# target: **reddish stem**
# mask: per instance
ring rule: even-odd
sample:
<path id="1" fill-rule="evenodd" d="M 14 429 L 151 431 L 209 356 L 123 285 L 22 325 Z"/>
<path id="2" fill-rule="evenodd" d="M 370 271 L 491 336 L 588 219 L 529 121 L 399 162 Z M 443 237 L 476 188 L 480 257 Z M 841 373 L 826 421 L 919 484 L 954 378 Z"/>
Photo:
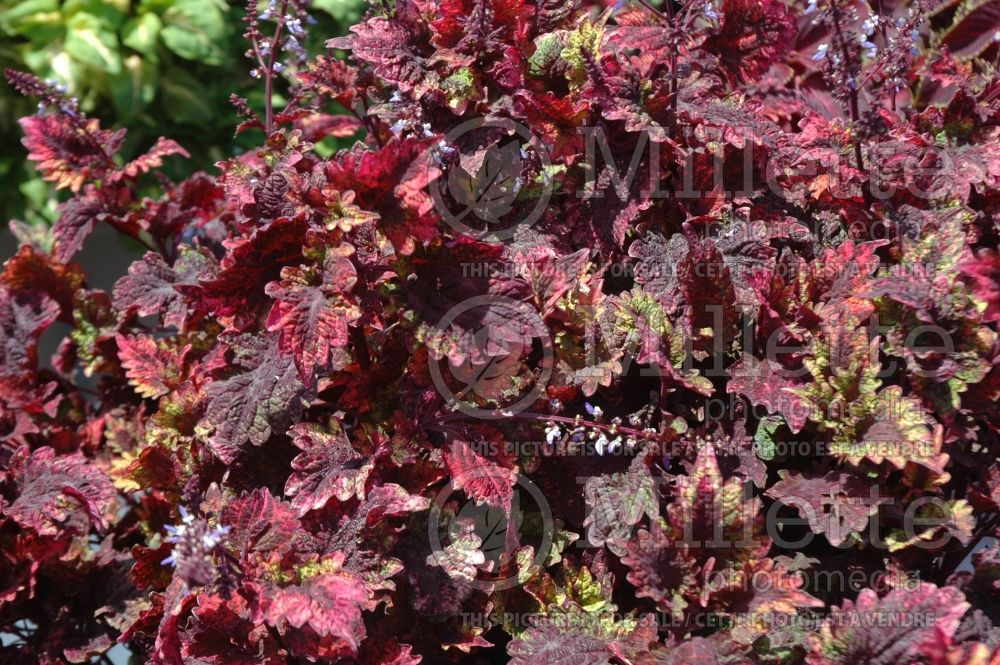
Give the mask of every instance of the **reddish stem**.
<path id="1" fill-rule="evenodd" d="M 265 74 L 265 129 L 267 136 L 270 136 L 273 130 L 273 100 L 272 100 L 274 76 L 274 70 L 277 54 L 280 50 L 279 41 L 285 21 L 285 14 L 287 10 L 288 0 L 282 0 L 280 7 L 276 28 L 270 44 L 269 54 Z"/>
<path id="2" fill-rule="evenodd" d="M 641 440 L 656 440 L 660 436 L 656 433 L 637 429 L 621 425 L 599 422 L 572 417 L 526 412 L 509 414 L 507 418 L 543 423 L 551 422 L 569 425 L 576 427 L 598 428 L 604 430 L 614 429 L 616 433 L 620 433 Z M 443 416 L 436 421 L 440 423 L 447 423 L 467 418 L 466 414 L 456 413 Z"/>
<path id="3" fill-rule="evenodd" d="M 831 7 L 835 32 L 842 54 L 849 94 L 849 107 L 852 123 L 852 130 L 851 135 L 858 171 L 864 171 L 862 147 L 856 135 L 859 125 L 860 115 L 858 93 L 858 83 L 851 73 L 850 68 L 851 59 L 847 41 L 842 31 L 840 10 L 836 2 L 832 2 Z"/>

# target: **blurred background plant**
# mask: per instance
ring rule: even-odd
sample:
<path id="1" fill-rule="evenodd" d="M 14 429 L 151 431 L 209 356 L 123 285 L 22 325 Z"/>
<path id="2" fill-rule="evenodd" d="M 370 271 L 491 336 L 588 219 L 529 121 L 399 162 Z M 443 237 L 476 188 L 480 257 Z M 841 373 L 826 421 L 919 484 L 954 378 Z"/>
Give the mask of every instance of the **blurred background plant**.
<path id="1" fill-rule="evenodd" d="M 250 77 L 248 61 L 242 56 L 248 45 L 243 38 L 246 4 L 221 0 L 0 0 L 0 70 L 10 67 L 63 83 L 88 115 L 100 118 L 103 128 L 128 127 L 127 158 L 141 153 L 161 135 L 174 139 L 191 153 L 191 159 L 170 159 L 166 171 L 173 178 L 181 178 L 198 169 L 209 169 L 216 161 L 261 143 L 258 131 L 234 137 L 234 129 L 239 121 L 229 99 L 232 92 L 248 99 L 254 108 L 264 108 L 261 82 Z M 51 223 L 56 217 L 57 196 L 27 162 L 17 118 L 34 112 L 33 104 L 5 84 L 0 84 L 0 219 L 19 219 L 31 224 Z M 310 13 L 316 21 L 307 47 L 312 53 L 322 50 L 325 39 L 344 33 L 364 13 L 364 0 L 313 0 Z"/>

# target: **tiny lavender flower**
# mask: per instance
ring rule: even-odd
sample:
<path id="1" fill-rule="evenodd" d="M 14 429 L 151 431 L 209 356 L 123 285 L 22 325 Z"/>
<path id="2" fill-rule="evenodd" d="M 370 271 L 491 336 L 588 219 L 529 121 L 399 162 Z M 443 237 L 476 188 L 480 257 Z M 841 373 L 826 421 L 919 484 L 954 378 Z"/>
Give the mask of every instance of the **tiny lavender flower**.
<path id="1" fill-rule="evenodd" d="M 277 8 L 277 0 L 270 0 L 268 7 L 258 15 L 259 20 L 270 20 L 273 16 Z"/>
<path id="2" fill-rule="evenodd" d="M 177 526 L 169 525 L 165 528 L 170 535 L 164 540 L 174 543 L 173 553 L 161 561 L 162 565 L 169 565 L 175 567 L 176 573 L 188 588 L 209 584 L 215 578 L 216 570 L 213 553 L 229 530 L 229 526 L 221 527 L 210 527 L 205 520 L 196 518 L 183 507 L 180 507 L 181 521 Z"/>
<path id="3" fill-rule="evenodd" d="M 285 22 L 286 27 L 291 35 L 298 37 L 301 37 L 305 35 L 305 31 L 299 18 L 290 18 Z"/>
<path id="4" fill-rule="evenodd" d="M 860 34 L 858 37 L 865 56 L 869 58 L 874 58 L 878 51 L 876 44 L 870 41 L 866 35 Z"/>

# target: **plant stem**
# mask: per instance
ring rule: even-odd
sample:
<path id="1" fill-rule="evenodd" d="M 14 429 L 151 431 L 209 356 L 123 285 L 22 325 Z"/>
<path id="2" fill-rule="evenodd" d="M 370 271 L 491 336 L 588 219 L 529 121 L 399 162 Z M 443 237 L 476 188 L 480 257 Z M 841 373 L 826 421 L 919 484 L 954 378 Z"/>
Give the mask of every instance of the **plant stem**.
<path id="1" fill-rule="evenodd" d="M 858 170 L 863 172 L 864 166 L 862 148 L 856 134 L 859 127 L 860 115 L 858 93 L 858 83 L 851 72 L 851 59 L 847 40 L 842 31 L 840 8 L 835 0 L 830 4 L 833 15 L 833 21 L 836 37 L 842 53 L 844 71 L 847 77 L 849 108 L 852 123 L 851 136 Z"/>
<path id="2" fill-rule="evenodd" d="M 269 55 L 265 72 L 265 129 L 267 136 L 270 136 L 273 130 L 273 100 L 272 100 L 274 76 L 274 67 L 277 55 L 280 49 L 279 45 L 279 41 L 285 20 L 285 15 L 287 8 L 288 0 L 282 0 L 280 7 L 276 28 L 270 44 Z"/>
<path id="3" fill-rule="evenodd" d="M 654 440 L 659 438 L 659 434 L 630 427 L 570 417 L 529 412 L 508 414 L 507 418 L 544 423 L 549 422 L 571 425 L 575 427 L 586 427 L 607 430 L 614 429 L 616 433 L 620 433 L 641 440 Z M 436 421 L 440 423 L 452 422 L 466 418 L 465 414 L 457 413 L 443 416 Z"/>
<path id="4" fill-rule="evenodd" d="M 639 4 L 659 17 L 665 21 L 669 20 L 667 16 L 663 14 L 660 10 L 655 7 L 647 0 L 636 0 Z"/>
<path id="5" fill-rule="evenodd" d="M 373 137 L 376 143 L 379 147 L 383 147 L 383 142 L 377 128 L 377 124 L 373 127 L 370 118 L 367 114 L 362 102 L 358 99 L 356 107 L 346 107 L 352 114 L 356 118 L 364 125 L 368 134 Z"/>

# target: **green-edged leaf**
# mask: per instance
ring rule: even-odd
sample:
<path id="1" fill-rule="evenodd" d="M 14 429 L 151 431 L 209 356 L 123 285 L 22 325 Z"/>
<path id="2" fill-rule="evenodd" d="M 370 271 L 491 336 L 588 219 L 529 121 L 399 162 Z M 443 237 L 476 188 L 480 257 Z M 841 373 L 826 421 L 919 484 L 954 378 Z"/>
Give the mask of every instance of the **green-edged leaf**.
<path id="1" fill-rule="evenodd" d="M 223 64 L 226 59 L 224 44 L 226 33 L 226 26 L 224 12 L 225 7 L 217 2 L 206 0 L 179 0 L 163 14 L 163 27 L 160 34 L 165 45 L 180 57 L 213 65 Z"/>
<path id="2" fill-rule="evenodd" d="M 156 45 L 163 23 L 155 13 L 145 13 L 126 22 L 122 30 L 122 43 L 152 60 L 156 61 Z"/>
<path id="3" fill-rule="evenodd" d="M 117 35 L 103 22 L 92 14 L 80 13 L 71 18 L 67 23 L 68 30 L 64 46 L 67 53 L 80 62 L 96 69 L 112 74 L 118 74 L 121 69 L 121 60 Z"/>

